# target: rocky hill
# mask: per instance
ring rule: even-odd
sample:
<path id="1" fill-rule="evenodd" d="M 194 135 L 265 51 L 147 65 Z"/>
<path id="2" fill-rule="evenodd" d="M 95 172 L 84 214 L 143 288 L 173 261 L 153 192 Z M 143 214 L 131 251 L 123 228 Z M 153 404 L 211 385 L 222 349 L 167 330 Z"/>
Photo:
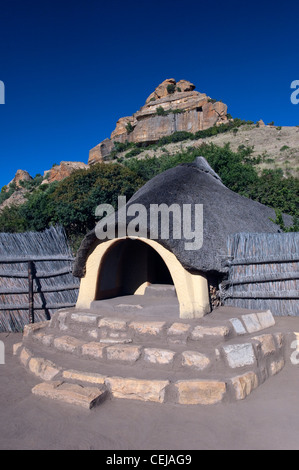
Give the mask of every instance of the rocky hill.
<path id="1" fill-rule="evenodd" d="M 285 127 L 269 125 L 259 122 L 258 124 L 248 123 L 233 129 L 231 131 L 195 140 L 191 138 L 174 143 L 152 146 L 141 150 L 135 158 L 141 159 L 154 156 L 163 158 L 167 154 L 172 155 L 192 147 L 197 148 L 204 144 L 212 143 L 221 147 L 228 143 L 234 152 L 243 147 L 250 147 L 252 151 L 251 157 L 260 160 L 255 166 L 259 172 L 265 169 L 281 169 L 285 177 L 292 176 L 299 178 L 299 127 Z M 117 154 L 114 161 L 125 159 L 128 154 L 128 149 Z M 108 156 L 106 159 L 111 161 Z"/>
<path id="2" fill-rule="evenodd" d="M 48 184 L 56 181 L 60 181 L 69 176 L 75 171 L 79 169 L 85 169 L 89 168 L 89 165 L 82 162 L 73 162 L 63 161 L 58 165 L 53 165 L 51 169 L 45 171 L 43 175 L 37 175 L 34 179 L 26 170 L 17 170 L 15 176 L 10 183 L 2 188 L 0 196 L 0 213 L 5 207 L 18 206 L 27 201 L 26 195 L 35 187 L 41 184 Z"/>
<path id="3" fill-rule="evenodd" d="M 18 170 L 12 181 L 2 188 L 0 195 L 0 213 L 5 207 L 18 206 L 27 201 L 28 194 L 38 186 L 64 180 L 76 170 L 92 168 L 95 163 L 102 162 L 123 162 L 133 156 L 139 159 L 155 156 L 162 158 L 166 155 L 173 155 L 191 147 L 195 149 L 206 143 L 212 143 L 221 147 L 228 143 L 233 151 L 237 151 L 241 148 L 250 147 L 252 151 L 251 157 L 256 160 L 255 166 L 259 173 L 264 169 L 281 169 L 284 177 L 293 176 L 299 178 L 299 126 L 293 127 L 283 127 L 272 124 L 265 125 L 262 119 L 257 123 L 243 121 L 236 126 L 228 127 L 236 121 L 227 112 L 227 105 L 195 90 L 195 85 L 186 80 L 167 79 L 162 82 L 149 96 L 143 106 L 131 116 L 121 118 L 117 121 L 116 126 L 110 137 L 101 142 L 89 151 L 88 163 L 64 161 L 32 179 L 26 170 Z M 178 143 L 173 138 L 179 134 Z M 205 132 L 209 130 L 218 132 Z"/>
<path id="4" fill-rule="evenodd" d="M 117 121 L 116 127 L 111 136 L 90 150 L 88 163 L 92 164 L 103 161 L 113 150 L 115 142 L 153 143 L 158 141 L 162 137 L 167 136 L 179 131 L 186 131 L 194 133 L 200 130 L 204 130 L 216 125 L 228 122 L 227 111 L 227 107 L 224 103 L 212 99 L 204 93 L 195 91 L 195 85 L 188 81 L 184 80 L 166 79 L 150 95 L 143 106 L 133 116 L 123 117 Z"/>

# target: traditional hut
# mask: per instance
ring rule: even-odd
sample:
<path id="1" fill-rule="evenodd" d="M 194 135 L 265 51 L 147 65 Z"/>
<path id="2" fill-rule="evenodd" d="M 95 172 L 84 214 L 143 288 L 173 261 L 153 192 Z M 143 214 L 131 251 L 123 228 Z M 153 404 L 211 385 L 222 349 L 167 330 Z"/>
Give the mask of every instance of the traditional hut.
<path id="1" fill-rule="evenodd" d="M 127 294 L 143 294 L 150 284 L 174 284 L 179 304 L 181 318 L 199 318 L 212 310 L 209 294 L 209 284 L 220 281 L 227 271 L 222 262 L 227 254 L 227 240 L 230 235 L 241 232 L 274 233 L 279 231 L 279 227 L 269 219 L 275 219 L 274 210 L 240 195 L 228 189 L 203 157 L 197 157 L 193 163 L 179 165 L 160 174 L 149 181 L 127 202 L 126 206 L 106 220 L 106 225 L 112 227 L 106 237 L 98 238 L 97 228 L 87 234 L 83 241 L 76 257 L 73 274 L 81 279 L 77 308 L 88 308 L 93 301 Z M 161 214 L 154 219 L 151 217 L 153 208 L 168 209 L 169 219 L 165 237 L 165 224 L 161 223 Z M 147 217 L 139 217 L 136 223 L 136 212 L 143 210 Z M 182 219 L 185 215 L 190 226 Z M 190 235 L 194 238 L 192 246 Z"/>

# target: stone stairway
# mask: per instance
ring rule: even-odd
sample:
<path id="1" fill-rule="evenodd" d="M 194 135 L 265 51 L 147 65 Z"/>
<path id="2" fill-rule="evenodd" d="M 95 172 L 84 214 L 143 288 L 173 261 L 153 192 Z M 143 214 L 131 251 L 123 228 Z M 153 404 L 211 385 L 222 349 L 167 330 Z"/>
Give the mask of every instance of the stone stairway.
<path id="1" fill-rule="evenodd" d="M 284 335 L 276 330 L 274 317 L 270 311 L 258 312 L 221 307 L 202 319 L 187 320 L 160 315 L 145 315 L 139 312 L 138 304 L 121 303 L 118 298 L 118 305 L 124 305 L 120 309 L 108 307 L 104 301 L 98 309 L 80 310 L 75 308 L 58 311 L 51 320 L 26 326 L 22 342 L 14 345 L 14 353 L 28 370 L 43 381 L 33 388 L 32 392 L 37 395 L 68 402 L 90 408 L 100 403 L 109 396 L 117 398 L 186 405 L 204 405 L 243 399 L 268 378 L 278 373 L 284 367 Z"/>

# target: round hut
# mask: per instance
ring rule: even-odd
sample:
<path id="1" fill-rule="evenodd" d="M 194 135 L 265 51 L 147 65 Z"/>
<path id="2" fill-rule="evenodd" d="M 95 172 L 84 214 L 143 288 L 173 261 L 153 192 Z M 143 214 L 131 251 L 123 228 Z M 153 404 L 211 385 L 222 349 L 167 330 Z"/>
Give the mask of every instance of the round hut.
<path id="1" fill-rule="evenodd" d="M 280 230 L 269 218 L 276 219 L 274 210 L 240 195 L 228 189 L 203 157 L 197 157 L 193 163 L 179 165 L 158 175 L 145 184 L 122 208 L 108 217 L 86 236 L 82 242 L 75 261 L 73 274 L 81 279 L 77 307 L 88 309 L 93 301 L 128 295 L 143 295 L 148 286 L 173 284 L 179 304 L 180 318 L 199 318 L 212 311 L 208 285 L 221 281 L 226 271 L 223 262 L 227 254 L 227 240 L 230 235 L 241 232 L 259 233 L 263 232 L 274 233 Z"/>

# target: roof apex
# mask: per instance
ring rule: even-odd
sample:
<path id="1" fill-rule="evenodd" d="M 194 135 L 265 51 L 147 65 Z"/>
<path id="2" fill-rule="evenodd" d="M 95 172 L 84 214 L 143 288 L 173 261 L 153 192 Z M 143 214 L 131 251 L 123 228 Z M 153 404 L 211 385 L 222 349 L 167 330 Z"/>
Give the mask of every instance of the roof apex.
<path id="1" fill-rule="evenodd" d="M 223 184 L 221 179 L 219 175 L 213 170 L 207 161 L 203 156 L 197 156 L 191 164 L 188 165 L 193 166 L 194 166 L 201 171 L 202 171 L 209 174 L 219 181 L 219 182 Z"/>

